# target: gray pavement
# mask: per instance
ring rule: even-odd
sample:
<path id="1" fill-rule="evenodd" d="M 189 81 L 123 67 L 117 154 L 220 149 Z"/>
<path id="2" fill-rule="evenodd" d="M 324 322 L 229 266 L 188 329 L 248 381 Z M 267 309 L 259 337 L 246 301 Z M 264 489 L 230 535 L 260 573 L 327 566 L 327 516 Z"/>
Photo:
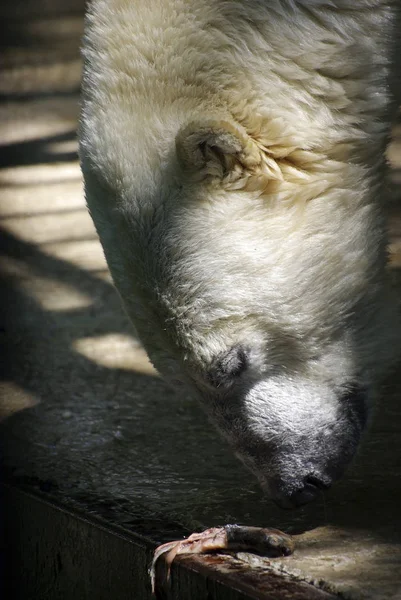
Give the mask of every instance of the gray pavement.
<path id="1" fill-rule="evenodd" d="M 0 343 L 2 347 L 0 402 L 2 450 L 7 475 L 15 482 L 40 489 L 59 501 L 146 536 L 153 543 L 161 543 L 189 530 L 232 522 L 282 528 L 299 535 L 297 553 L 284 559 L 267 560 L 248 555 L 239 555 L 256 574 L 260 570 L 286 573 L 344 598 L 378 600 L 401 598 L 401 416 L 399 367 L 384 384 L 372 427 L 353 466 L 340 483 L 315 504 L 295 512 L 282 512 L 263 496 L 252 476 L 239 464 L 190 397 L 177 394 L 158 378 L 132 331 L 115 292 L 93 226 L 85 208 L 75 140 L 80 72 L 79 43 L 83 22 L 83 1 L 17 1 L 0 11 L 7 24 L 1 43 L 3 47 L 0 87 L 0 221 L 1 316 Z M 395 284 L 401 292 L 401 216 L 397 207 L 401 192 L 401 127 L 397 128 L 388 154 L 393 166 L 391 183 L 394 199 L 389 222 L 391 237 L 391 265 Z"/>

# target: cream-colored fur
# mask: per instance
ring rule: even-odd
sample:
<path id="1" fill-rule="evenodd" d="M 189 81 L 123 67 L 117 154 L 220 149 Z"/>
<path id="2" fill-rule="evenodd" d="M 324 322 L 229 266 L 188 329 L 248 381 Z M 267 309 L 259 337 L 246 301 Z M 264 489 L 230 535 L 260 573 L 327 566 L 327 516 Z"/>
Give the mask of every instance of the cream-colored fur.
<path id="1" fill-rule="evenodd" d="M 378 377 L 391 360 L 394 349 L 395 307 L 385 272 L 386 238 L 383 213 L 385 152 L 392 112 L 389 84 L 392 74 L 391 39 L 395 29 L 396 3 L 377 0 L 93 0 L 88 14 L 84 47 L 83 107 L 80 132 L 81 156 L 88 205 L 98 231 L 117 289 L 153 363 L 166 378 L 188 382 L 220 429 L 274 497 L 280 500 L 295 493 L 309 475 L 330 482 L 341 472 L 355 450 L 363 424 L 357 415 L 365 411 Z"/>

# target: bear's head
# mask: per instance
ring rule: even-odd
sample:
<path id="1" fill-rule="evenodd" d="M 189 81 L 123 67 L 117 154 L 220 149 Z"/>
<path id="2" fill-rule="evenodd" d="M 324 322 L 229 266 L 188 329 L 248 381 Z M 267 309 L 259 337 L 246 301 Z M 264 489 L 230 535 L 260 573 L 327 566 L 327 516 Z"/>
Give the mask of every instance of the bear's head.
<path id="1" fill-rule="evenodd" d="M 341 475 L 355 453 L 368 417 L 377 381 L 392 359 L 395 343 L 396 310 L 386 273 L 386 241 L 384 219 L 378 202 L 382 179 L 355 158 L 346 145 L 320 148 L 303 146 L 281 121 L 273 121 L 261 130 L 248 131 L 229 117 L 191 120 L 172 135 L 164 153 L 154 154 L 155 139 L 143 142 L 142 153 L 130 164 L 125 151 L 125 162 L 112 172 L 110 157 L 96 168 L 83 143 L 81 151 L 88 203 L 116 285 L 138 333 L 154 365 L 168 381 L 188 385 L 243 462 L 254 472 L 265 489 L 281 507 L 299 506 L 311 500 Z"/>

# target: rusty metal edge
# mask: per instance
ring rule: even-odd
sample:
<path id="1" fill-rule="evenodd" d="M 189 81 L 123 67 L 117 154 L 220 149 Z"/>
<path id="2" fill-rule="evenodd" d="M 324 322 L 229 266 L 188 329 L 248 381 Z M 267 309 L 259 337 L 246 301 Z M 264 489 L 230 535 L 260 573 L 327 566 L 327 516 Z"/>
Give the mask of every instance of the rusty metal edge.
<path id="1" fill-rule="evenodd" d="M 168 600 L 180 600 L 185 597 L 181 594 L 182 580 L 185 571 L 192 571 L 192 578 L 203 576 L 208 593 L 207 599 L 221 598 L 216 587 L 216 582 L 238 592 L 240 598 L 256 600 L 338 600 L 339 596 L 324 591 L 304 581 L 300 581 L 289 575 L 278 573 L 268 569 L 250 567 L 249 565 L 234 555 L 212 554 L 210 555 L 186 555 L 177 556 L 173 565 L 170 590 L 165 591 L 162 597 Z"/>

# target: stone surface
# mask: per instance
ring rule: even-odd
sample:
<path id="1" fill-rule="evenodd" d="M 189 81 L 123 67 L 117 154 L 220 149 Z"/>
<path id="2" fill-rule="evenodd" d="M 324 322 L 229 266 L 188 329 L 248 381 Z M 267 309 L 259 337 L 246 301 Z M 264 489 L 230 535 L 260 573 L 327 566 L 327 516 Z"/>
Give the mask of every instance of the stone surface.
<path id="1" fill-rule="evenodd" d="M 88 513 L 64 508 L 59 502 L 50 500 L 49 482 L 41 482 L 45 491 L 34 493 L 0 484 L 0 495 L 8 508 L 5 526 L 5 545 L 7 549 L 5 597 L 9 600 L 76 600 L 108 600 L 113 597 L 122 600 L 149 600 L 152 596 L 148 569 L 155 546 L 149 540 L 149 535 L 139 535 L 136 525 L 133 531 Z M 336 597 L 290 575 L 272 572 L 263 567 L 250 567 L 246 561 L 230 556 L 215 555 L 211 556 L 183 556 L 173 564 L 171 578 L 167 584 L 157 587 L 159 600 L 332 600 Z M 0 594 L 3 590 L 4 577 L 0 582 Z M 163 569 L 163 563 L 159 560 L 158 569 Z M 172 528 L 169 535 L 175 535 Z"/>
<path id="2" fill-rule="evenodd" d="M 239 464 L 192 399 L 169 389 L 156 375 L 132 331 L 113 288 L 102 253 L 84 203 L 75 139 L 80 71 L 79 39 L 82 29 L 82 1 L 17 1 L 0 10 L 9 23 L 8 34 L 1 39 L 4 78 L 0 80 L 0 220 L 1 316 L 0 343 L 2 347 L 0 405 L 2 450 L 6 475 L 15 482 L 50 495 L 54 500 L 146 537 L 153 545 L 200 528 L 233 522 L 282 528 L 299 535 L 297 552 L 291 557 L 269 561 L 245 554 L 239 557 L 253 578 L 262 572 L 283 572 L 349 599 L 387 600 L 401 598 L 401 433 L 400 376 L 398 368 L 384 384 L 372 429 L 351 469 L 340 483 L 311 506 L 295 512 L 282 512 L 264 498 L 252 476 Z M 401 290 L 401 216 L 397 208 L 401 186 L 401 131 L 399 125 L 388 154 L 394 166 L 392 178 L 395 205 L 391 207 L 390 230 L 392 238 L 391 261 L 395 284 Z M 214 558 L 194 558 L 200 569 L 212 568 Z M 179 564 L 187 564 L 189 559 L 179 558 Z"/>

